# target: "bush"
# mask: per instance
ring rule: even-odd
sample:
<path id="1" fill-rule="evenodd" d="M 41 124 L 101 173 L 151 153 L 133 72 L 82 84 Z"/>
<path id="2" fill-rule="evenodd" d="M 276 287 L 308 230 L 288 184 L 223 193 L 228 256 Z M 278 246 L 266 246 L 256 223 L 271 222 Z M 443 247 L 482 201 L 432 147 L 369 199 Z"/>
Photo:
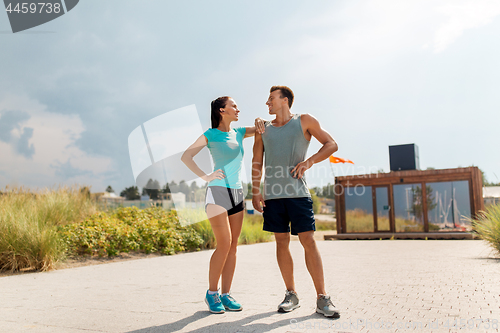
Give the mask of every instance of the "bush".
<path id="1" fill-rule="evenodd" d="M 59 227 L 58 230 L 70 255 L 85 255 L 114 256 L 122 252 L 141 251 L 148 253 L 156 252 L 164 254 L 173 254 L 177 252 L 198 250 L 203 242 L 201 238 L 191 226 L 181 226 L 175 211 L 167 212 L 161 208 L 153 207 L 141 210 L 136 207 L 117 208 L 114 213 L 109 215 L 102 212 L 95 214 L 81 222 Z"/>
<path id="2" fill-rule="evenodd" d="M 87 255 L 113 256 L 123 252 L 135 251 L 152 252 L 167 254 L 215 247 L 215 243 L 209 222 L 206 220 L 195 225 L 187 225 L 186 221 L 179 221 L 179 217 L 175 211 L 167 212 L 160 208 L 150 208 L 142 210 L 135 207 L 122 208 L 109 212 L 100 212 L 97 203 L 92 199 L 87 187 L 65 187 L 52 190 L 48 189 L 38 193 L 33 193 L 28 190 L 18 189 L 9 190 L 0 194 L 0 269 L 13 271 L 36 270 L 44 271 L 54 268 L 56 262 L 68 256 Z M 251 217 L 246 216 L 240 242 L 250 243 L 268 240 L 269 234 L 261 230 L 261 216 Z"/>
<path id="3" fill-rule="evenodd" d="M 64 249 L 55 230 L 56 226 L 80 220 L 89 215 L 97 212 L 97 205 L 90 199 L 86 188 L 75 187 L 71 188 L 66 187 L 53 190 L 47 190 L 37 193 L 33 193 L 28 190 L 16 188 L 0 195 L 0 269 L 13 271 L 20 270 L 39 270 L 43 271 L 51 269 L 57 261 L 64 257 Z"/>
<path id="4" fill-rule="evenodd" d="M 500 254 L 500 205 L 493 205 L 487 207 L 486 211 L 481 213 L 476 219 L 471 219 L 473 229 L 480 237 L 482 239 L 489 243 L 490 246 L 494 248 L 497 254 Z"/>

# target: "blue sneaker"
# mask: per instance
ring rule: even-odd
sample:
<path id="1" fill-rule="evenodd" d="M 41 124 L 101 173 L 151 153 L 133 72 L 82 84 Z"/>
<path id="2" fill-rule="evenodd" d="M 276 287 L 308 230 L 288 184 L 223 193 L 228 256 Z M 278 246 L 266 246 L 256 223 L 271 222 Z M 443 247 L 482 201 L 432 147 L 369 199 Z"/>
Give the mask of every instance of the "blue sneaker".
<path id="1" fill-rule="evenodd" d="M 241 304 L 237 303 L 236 300 L 230 295 L 229 294 L 221 296 L 221 300 L 225 310 L 230 311 L 240 311 L 243 309 L 242 308 Z"/>
<path id="2" fill-rule="evenodd" d="M 205 302 L 208 306 L 211 313 L 222 314 L 220 313 L 225 313 L 225 309 L 220 299 L 219 294 L 218 292 L 214 294 L 209 294 L 207 289 L 207 291 L 205 301 Z"/>

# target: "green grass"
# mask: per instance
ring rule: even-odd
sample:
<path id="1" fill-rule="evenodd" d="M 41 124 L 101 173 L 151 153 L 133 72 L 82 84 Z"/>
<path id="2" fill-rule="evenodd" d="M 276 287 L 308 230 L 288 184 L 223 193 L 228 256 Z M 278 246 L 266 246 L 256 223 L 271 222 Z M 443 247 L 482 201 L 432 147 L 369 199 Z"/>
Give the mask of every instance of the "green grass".
<path id="1" fill-rule="evenodd" d="M 72 188 L 64 187 L 53 190 L 48 189 L 38 193 L 34 193 L 23 189 L 13 189 L 0 195 L 0 269 L 13 271 L 20 270 L 38 270 L 45 271 L 53 268 L 56 262 L 64 258 L 65 249 L 57 234 L 56 227 L 72 222 L 77 221 L 97 212 L 97 205 L 90 200 L 89 192 L 83 188 L 74 187 Z"/>
<path id="2" fill-rule="evenodd" d="M 207 220 L 201 220 L 203 221 L 193 224 L 193 228 L 197 231 L 201 238 L 202 238 L 203 242 L 201 245 L 202 250 L 203 249 L 211 249 L 215 248 L 216 244 L 215 236 L 214 235 L 211 228 L 210 222 Z"/>
<path id="3" fill-rule="evenodd" d="M 69 257 L 86 255 L 93 256 L 113 256 L 122 252 L 137 251 L 149 253 L 154 252 L 165 254 L 215 247 L 215 240 L 209 223 L 203 210 L 191 210 L 187 212 L 167 211 L 156 207 L 141 209 L 135 207 L 119 208 L 115 210 L 103 210 L 90 194 L 87 188 L 75 187 L 64 187 L 55 189 L 48 189 L 35 193 L 22 189 L 8 189 L 0 194 L 0 270 L 17 271 L 25 271 L 29 270 L 46 271 L 54 268 L 57 262 Z M 248 244 L 270 240 L 272 234 L 262 231 L 262 216 L 245 215 L 241 236 L 239 240 L 240 244 Z M 193 221 L 202 221 L 193 225 Z"/>
<path id="4" fill-rule="evenodd" d="M 263 242 L 267 242 L 272 240 L 272 233 L 262 230 L 263 224 L 263 219 L 262 215 L 253 215 L 245 214 L 243 223 L 242 230 L 239 240 L 239 244 L 251 244 Z"/>
<path id="5" fill-rule="evenodd" d="M 318 231 L 323 231 L 336 230 L 337 226 L 336 222 L 333 222 L 316 220 L 316 224 L 315 222 L 317 232 Z"/>
<path id="6" fill-rule="evenodd" d="M 472 226 L 474 231 L 493 248 L 498 255 L 500 255 L 500 205 L 491 205 L 486 208 L 486 211 L 482 212 L 476 219 L 471 219 Z"/>
<path id="7" fill-rule="evenodd" d="M 271 233 L 262 230 L 263 218 L 261 215 L 253 215 L 245 214 L 244 217 L 242 228 L 238 243 L 241 244 L 250 244 L 262 242 L 266 242 L 271 240 Z M 210 222 L 206 219 L 193 225 L 194 229 L 199 233 L 203 240 L 202 248 L 207 249 L 212 249 L 216 247 L 216 240 L 211 228 Z"/>

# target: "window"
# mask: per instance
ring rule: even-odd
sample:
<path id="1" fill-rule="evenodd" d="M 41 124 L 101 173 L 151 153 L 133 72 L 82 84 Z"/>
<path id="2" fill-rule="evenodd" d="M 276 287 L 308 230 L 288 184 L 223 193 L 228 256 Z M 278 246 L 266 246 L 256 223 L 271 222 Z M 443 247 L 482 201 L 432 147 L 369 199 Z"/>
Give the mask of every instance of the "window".
<path id="1" fill-rule="evenodd" d="M 346 218 L 346 232 L 374 232 L 372 190 L 371 186 L 357 186 L 355 187 L 347 187 L 345 194 Z"/>
<path id="2" fill-rule="evenodd" d="M 469 185 L 468 181 L 455 181 L 451 182 L 443 182 L 427 183 L 426 189 L 428 200 L 427 208 L 428 214 L 429 231 L 471 231 L 471 225 L 468 219 L 471 217 L 471 210 L 469 189 Z"/>
<path id="3" fill-rule="evenodd" d="M 424 230 L 422 195 L 422 189 L 421 184 L 399 184 L 393 186 L 394 199 L 395 223 L 396 232 L 423 232 Z"/>

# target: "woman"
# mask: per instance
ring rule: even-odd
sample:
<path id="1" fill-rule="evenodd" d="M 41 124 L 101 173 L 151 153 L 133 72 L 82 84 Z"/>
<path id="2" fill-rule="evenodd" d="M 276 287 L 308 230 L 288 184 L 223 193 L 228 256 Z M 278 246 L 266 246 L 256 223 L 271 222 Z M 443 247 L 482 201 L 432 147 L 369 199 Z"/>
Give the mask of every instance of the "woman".
<path id="1" fill-rule="evenodd" d="M 244 206 L 243 190 L 241 180 L 241 168 L 243 156 L 243 139 L 255 135 L 256 127 L 261 134 L 264 130 L 264 123 L 262 119 L 257 118 L 253 127 L 245 127 L 231 128 L 231 123 L 238 120 L 239 110 L 234 100 L 228 96 L 222 96 L 211 102 L 211 116 L 212 128 L 208 130 L 195 141 L 184 153 L 181 159 L 193 172 L 205 181 L 209 182 L 207 189 L 205 207 L 217 244 L 216 248 L 210 260 L 209 273 L 209 287 L 207 291 L 205 300 L 211 313 L 223 313 L 227 311 L 242 311 L 242 306 L 229 294 L 236 263 L 236 249 L 243 222 Z M 214 172 L 208 175 L 199 168 L 193 159 L 206 145 L 210 151 L 214 164 Z M 221 296 L 218 291 L 218 282 L 221 277 Z"/>

